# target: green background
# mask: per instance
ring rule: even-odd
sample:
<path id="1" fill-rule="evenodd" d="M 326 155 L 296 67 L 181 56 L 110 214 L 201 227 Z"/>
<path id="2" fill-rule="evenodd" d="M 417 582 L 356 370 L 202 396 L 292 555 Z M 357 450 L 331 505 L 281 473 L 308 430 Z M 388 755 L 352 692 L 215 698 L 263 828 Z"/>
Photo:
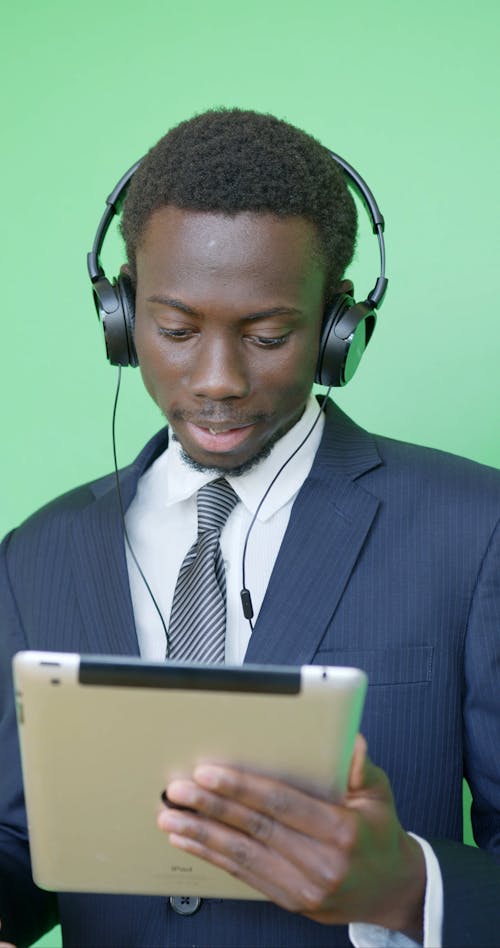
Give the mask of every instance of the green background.
<path id="1" fill-rule="evenodd" d="M 256 0 L 244 6 L 227 2 L 89 0 L 72 2 L 29 0 L 4 7 L 1 26 L 2 150 L 2 327 L 4 335 L 1 402 L 3 426 L 1 533 L 53 496 L 111 468 L 110 419 L 116 372 L 108 367 L 87 281 L 85 261 L 107 195 L 121 173 L 173 124 L 212 105 L 234 105 L 272 112 L 306 129 L 349 160 L 369 181 L 386 219 L 389 288 L 375 335 L 356 378 L 337 399 L 364 426 L 392 436 L 443 448 L 499 467 L 500 329 L 497 296 L 498 153 L 498 35 L 500 9 L 495 0 L 474 2 L 339 0 Z M 127 371 L 118 427 L 120 463 L 128 462 L 162 420 L 141 389 L 139 373 Z M 359 298 L 369 290 L 377 273 L 377 246 L 366 219 L 361 217 L 362 235 L 352 273 Z M 117 239 L 104 255 L 108 272 L 115 273 L 122 255 Z M 44 944 L 59 943 L 53 933 Z"/>

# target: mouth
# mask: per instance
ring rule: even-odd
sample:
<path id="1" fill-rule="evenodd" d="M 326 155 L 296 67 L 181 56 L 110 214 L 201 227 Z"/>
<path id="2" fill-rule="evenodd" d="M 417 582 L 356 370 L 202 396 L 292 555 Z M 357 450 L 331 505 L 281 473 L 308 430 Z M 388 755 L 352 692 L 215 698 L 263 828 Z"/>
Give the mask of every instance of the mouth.
<path id="1" fill-rule="evenodd" d="M 230 422 L 224 423 L 217 422 L 210 425 L 205 424 L 201 425 L 196 425 L 196 427 L 209 431 L 213 435 L 225 434 L 230 431 L 234 431 L 249 427 L 251 423 L 245 424 L 235 424 Z"/>
<path id="2" fill-rule="evenodd" d="M 211 424 L 199 425 L 193 422 L 186 422 L 186 426 L 192 439 L 202 450 L 215 453 L 232 451 L 239 447 L 249 436 L 254 427 L 254 423 L 235 425 L 230 422 L 219 422 Z"/>

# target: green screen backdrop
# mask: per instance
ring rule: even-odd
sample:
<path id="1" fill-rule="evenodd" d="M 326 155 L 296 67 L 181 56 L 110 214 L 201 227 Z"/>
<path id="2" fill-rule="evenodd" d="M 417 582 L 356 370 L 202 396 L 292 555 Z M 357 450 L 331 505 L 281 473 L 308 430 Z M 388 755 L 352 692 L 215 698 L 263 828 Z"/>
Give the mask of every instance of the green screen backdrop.
<path id="1" fill-rule="evenodd" d="M 252 4 L 159 0 L 26 1 L 4 7 L 1 28 L 3 225 L 1 229 L 3 365 L 1 398 L 3 430 L 1 531 L 5 532 L 55 495 L 111 469 L 110 420 L 116 373 L 107 364 L 84 265 L 107 194 L 123 172 L 173 124 L 211 106 L 226 105 L 269 111 L 306 129 L 356 166 L 372 188 L 386 219 L 388 290 L 374 338 L 354 381 L 338 395 L 338 402 L 361 424 L 378 432 L 455 452 L 499 467 L 500 326 L 496 276 L 498 269 L 498 40 L 500 8 L 494 0 L 404 3 L 399 0 L 308 0 L 253 0 Z M 128 462 L 162 421 L 142 390 L 138 372 L 125 371 L 118 446 L 120 463 Z M 363 215 L 357 256 L 351 272 L 359 299 L 372 287 L 377 271 L 377 244 Z M 109 273 L 116 272 L 122 257 L 119 239 L 111 242 L 104 260 Z M 43 940 L 46 947 L 61 944 L 57 930 Z"/>

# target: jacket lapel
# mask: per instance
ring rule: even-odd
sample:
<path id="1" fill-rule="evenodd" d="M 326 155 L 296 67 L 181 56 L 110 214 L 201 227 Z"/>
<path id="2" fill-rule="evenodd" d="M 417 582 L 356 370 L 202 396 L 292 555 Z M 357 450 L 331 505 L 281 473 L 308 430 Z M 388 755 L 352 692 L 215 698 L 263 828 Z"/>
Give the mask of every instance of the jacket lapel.
<path id="1" fill-rule="evenodd" d="M 96 500 L 76 514 L 72 526 L 72 568 L 86 639 L 79 650 L 93 653 L 126 654 L 139 654 L 127 570 L 123 522 L 117 496 L 115 475 L 110 475 L 90 486 Z M 127 509 L 136 491 L 139 477 L 165 448 L 167 441 L 164 430 L 149 442 L 132 465 L 120 472 L 120 484 L 124 511 Z"/>
<path id="2" fill-rule="evenodd" d="M 302 664 L 310 662 L 334 613 L 360 553 L 379 505 L 379 500 L 367 491 L 357 482 L 361 475 L 382 463 L 372 436 L 355 425 L 332 403 L 328 408 L 324 434 L 310 474 L 300 491 L 293 506 L 289 523 L 247 651 L 244 661 L 279 664 Z"/>

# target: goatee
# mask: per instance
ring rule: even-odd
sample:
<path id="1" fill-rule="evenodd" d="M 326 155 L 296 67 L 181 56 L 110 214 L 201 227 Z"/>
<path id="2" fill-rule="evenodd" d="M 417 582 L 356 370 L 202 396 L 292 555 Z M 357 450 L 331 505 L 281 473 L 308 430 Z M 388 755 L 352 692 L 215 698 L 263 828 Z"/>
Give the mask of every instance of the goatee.
<path id="1" fill-rule="evenodd" d="M 236 477 L 247 473 L 259 464 L 261 461 L 269 456 L 274 445 L 281 435 L 277 432 L 276 435 L 268 441 L 258 453 L 244 462 L 231 468 L 214 465 L 208 466 L 202 464 L 191 457 L 181 444 L 181 456 L 183 461 L 192 469 L 203 473 L 208 472 L 216 474 L 218 476 L 229 476 Z M 173 441 L 180 442 L 176 434 L 170 428 L 170 436 Z"/>

